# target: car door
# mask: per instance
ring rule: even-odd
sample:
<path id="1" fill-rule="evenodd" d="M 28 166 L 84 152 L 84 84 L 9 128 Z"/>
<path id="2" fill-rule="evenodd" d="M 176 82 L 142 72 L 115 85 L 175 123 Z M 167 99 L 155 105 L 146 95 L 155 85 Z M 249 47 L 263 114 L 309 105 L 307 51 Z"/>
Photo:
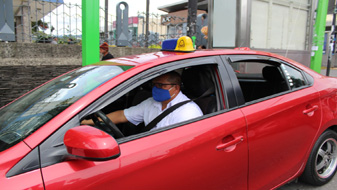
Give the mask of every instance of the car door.
<path id="1" fill-rule="evenodd" d="M 46 189 L 165 189 L 247 189 L 248 156 L 246 122 L 240 109 L 233 109 L 226 107 L 228 98 L 223 96 L 231 87 L 223 65 L 218 63 L 222 61 L 217 57 L 208 57 L 176 62 L 143 72 L 133 79 L 127 81 L 103 97 L 101 99 L 105 99 L 109 96 L 116 98 L 122 94 L 156 76 L 163 71 L 168 71 L 185 67 L 191 67 L 204 64 L 210 64 L 214 70 L 214 75 L 216 79 L 217 101 L 221 104 L 215 112 L 207 114 L 201 117 L 161 129 L 118 139 L 121 155 L 117 158 L 105 161 L 93 161 L 82 159 L 60 159 L 67 156 L 62 143 L 63 136 L 66 130 L 77 125 L 80 118 L 88 112 L 102 106 L 100 99 L 94 104 L 82 112 L 78 117 L 71 120 L 56 133 L 40 146 L 43 178 Z M 60 158 L 56 161 L 55 157 Z"/>
<path id="2" fill-rule="evenodd" d="M 311 87 L 310 81 L 305 79 L 305 75 L 302 71 L 291 65 L 280 60 L 269 57 L 241 56 L 223 57 L 223 59 L 233 66 L 231 70 L 236 82 L 241 88 L 246 101 L 242 104 L 241 109 L 247 121 L 248 129 L 249 153 L 249 189 L 270 189 L 286 181 L 298 173 L 305 165 L 306 155 L 320 125 L 321 119 L 321 111 L 318 91 Z M 272 87 L 263 85 L 268 85 L 268 74 L 273 81 L 278 77 L 276 73 L 265 73 L 271 68 L 276 69 L 280 74 L 280 79 L 283 78 L 283 82 L 276 84 L 275 82 Z M 274 89 L 275 85 L 281 86 L 285 84 L 289 88 L 279 89 Z M 266 91 L 271 88 L 275 90 L 271 93 Z M 263 79 L 259 78 L 257 74 L 262 74 Z M 254 91 L 255 95 L 248 93 Z M 262 65 L 267 69 L 262 69 Z"/>

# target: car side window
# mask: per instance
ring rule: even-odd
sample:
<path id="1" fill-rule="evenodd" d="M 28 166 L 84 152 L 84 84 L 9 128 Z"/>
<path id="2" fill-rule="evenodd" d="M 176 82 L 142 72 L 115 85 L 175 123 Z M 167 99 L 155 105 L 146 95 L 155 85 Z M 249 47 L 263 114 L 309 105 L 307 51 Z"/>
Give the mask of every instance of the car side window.
<path id="1" fill-rule="evenodd" d="M 218 65 L 214 63 L 206 64 L 186 66 L 182 67 L 181 64 L 171 68 L 166 68 L 165 72 L 153 71 L 148 71 L 149 74 L 144 73 L 143 76 L 135 76 L 136 84 L 132 78 L 123 85 L 130 86 L 115 96 L 111 96 L 110 100 L 104 101 L 105 106 L 102 106 L 101 111 L 106 115 L 114 112 L 123 110 L 125 117 L 128 121 L 124 121 L 116 123 L 116 126 L 124 136 L 124 138 L 117 137 L 119 140 L 126 141 L 141 137 L 138 134 L 149 131 L 146 135 L 152 134 L 156 131 L 161 131 L 176 127 L 198 120 L 204 116 L 224 109 L 223 98 L 220 97 L 221 92 L 219 75 L 218 72 Z M 152 80 L 162 75 L 172 71 L 178 73 L 181 77 L 180 91 L 182 92 L 183 96 L 179 95 L 178 101 L 183 102 L 184 96 L 185 96 L 194 101 L 182 106 L 189 107 L 196 105 L 201 109 L 189 111 L 188 114 L 176 114 L 178 113 L 182 113 L 180 107 L 172 111 L 173 115 L 169 114 L 162 119 L 156 122 L 155 127 L 150 129 L 144 127 L 147 125 L 159 115 L 153 115 L 151 111 L 154 106 L 153 101 L 148 99 L 152 96 L 152 91 L 153 85 Z M 141 111 L 146 108 L 146 112 Z"/>
<path id="2" fill-rule="evenodd" d="M 282 63 L 281 67 L 283 70 L 285 74 L 286 78 L 288 81 L 289 85 L 292 90 L 298 88 L 302 87 L 307 85 L 307 84 L 301 72 L 293 68 L 283 64 Z"/>
<path id="3" fill-rule="evenodd" d="M 290 90 L 290 89 L 282 70 L 280 64 L 274 64 L 276 63 L 271 64 L 270 62 L 265 62 L 261 61 L 261 62 L 255 60 L 253 61 L 244 61 L 234 62 L 230 63 L 230 64 L 235 72 L 241 88 L 244 97 L 246 102 L 248 102 L 263 98 L 277 94 L 283 92 Z"/>

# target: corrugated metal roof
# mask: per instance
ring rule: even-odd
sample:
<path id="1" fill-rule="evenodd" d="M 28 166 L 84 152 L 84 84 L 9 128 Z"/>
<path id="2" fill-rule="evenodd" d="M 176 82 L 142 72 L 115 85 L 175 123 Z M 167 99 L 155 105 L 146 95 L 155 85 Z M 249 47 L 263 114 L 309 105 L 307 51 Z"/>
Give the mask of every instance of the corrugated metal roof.
<path id="1" fill-rule="evenodd" d="M 188 9 L 188 0 L 185 0 L 181 1 L 174 3 L 158 7 L 159 10 L 169 13 Z M 208 9 L 208 1 L 206 0 L 198 0 L 198 10 L 203 10 L 207 11 Z"/>

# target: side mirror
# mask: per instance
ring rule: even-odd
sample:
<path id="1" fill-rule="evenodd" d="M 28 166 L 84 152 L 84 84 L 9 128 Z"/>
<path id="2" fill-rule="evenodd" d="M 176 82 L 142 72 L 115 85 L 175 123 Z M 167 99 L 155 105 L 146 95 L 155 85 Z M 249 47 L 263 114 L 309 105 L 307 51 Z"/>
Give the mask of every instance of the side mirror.
<path id="1" fill-rule="evenodd" d="M 66 147 L 69 154 L 85 159 L 96 161 L 102 161 L 116 158 L 120 156 L 120 151 L 119 146 L 115 139 L 111 136 L 105 132 L 96 128 L 89 126 L 83 125 L 76 127 L 72 128 L 67 131 L 64 137 L 64 143 Z"/>

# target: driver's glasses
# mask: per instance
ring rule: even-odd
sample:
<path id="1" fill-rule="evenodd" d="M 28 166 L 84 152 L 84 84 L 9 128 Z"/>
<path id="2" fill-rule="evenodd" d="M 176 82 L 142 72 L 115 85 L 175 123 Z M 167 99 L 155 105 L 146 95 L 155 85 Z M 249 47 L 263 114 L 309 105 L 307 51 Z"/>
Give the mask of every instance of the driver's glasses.
<path id="1" fill-rule="evenodd" d="M 158 88 L 165 89 L 170 87 L 170 85 L 175 85 L 177 84 L 163 83 L 152 83 L 152 86 L 156 86 Z"/>

